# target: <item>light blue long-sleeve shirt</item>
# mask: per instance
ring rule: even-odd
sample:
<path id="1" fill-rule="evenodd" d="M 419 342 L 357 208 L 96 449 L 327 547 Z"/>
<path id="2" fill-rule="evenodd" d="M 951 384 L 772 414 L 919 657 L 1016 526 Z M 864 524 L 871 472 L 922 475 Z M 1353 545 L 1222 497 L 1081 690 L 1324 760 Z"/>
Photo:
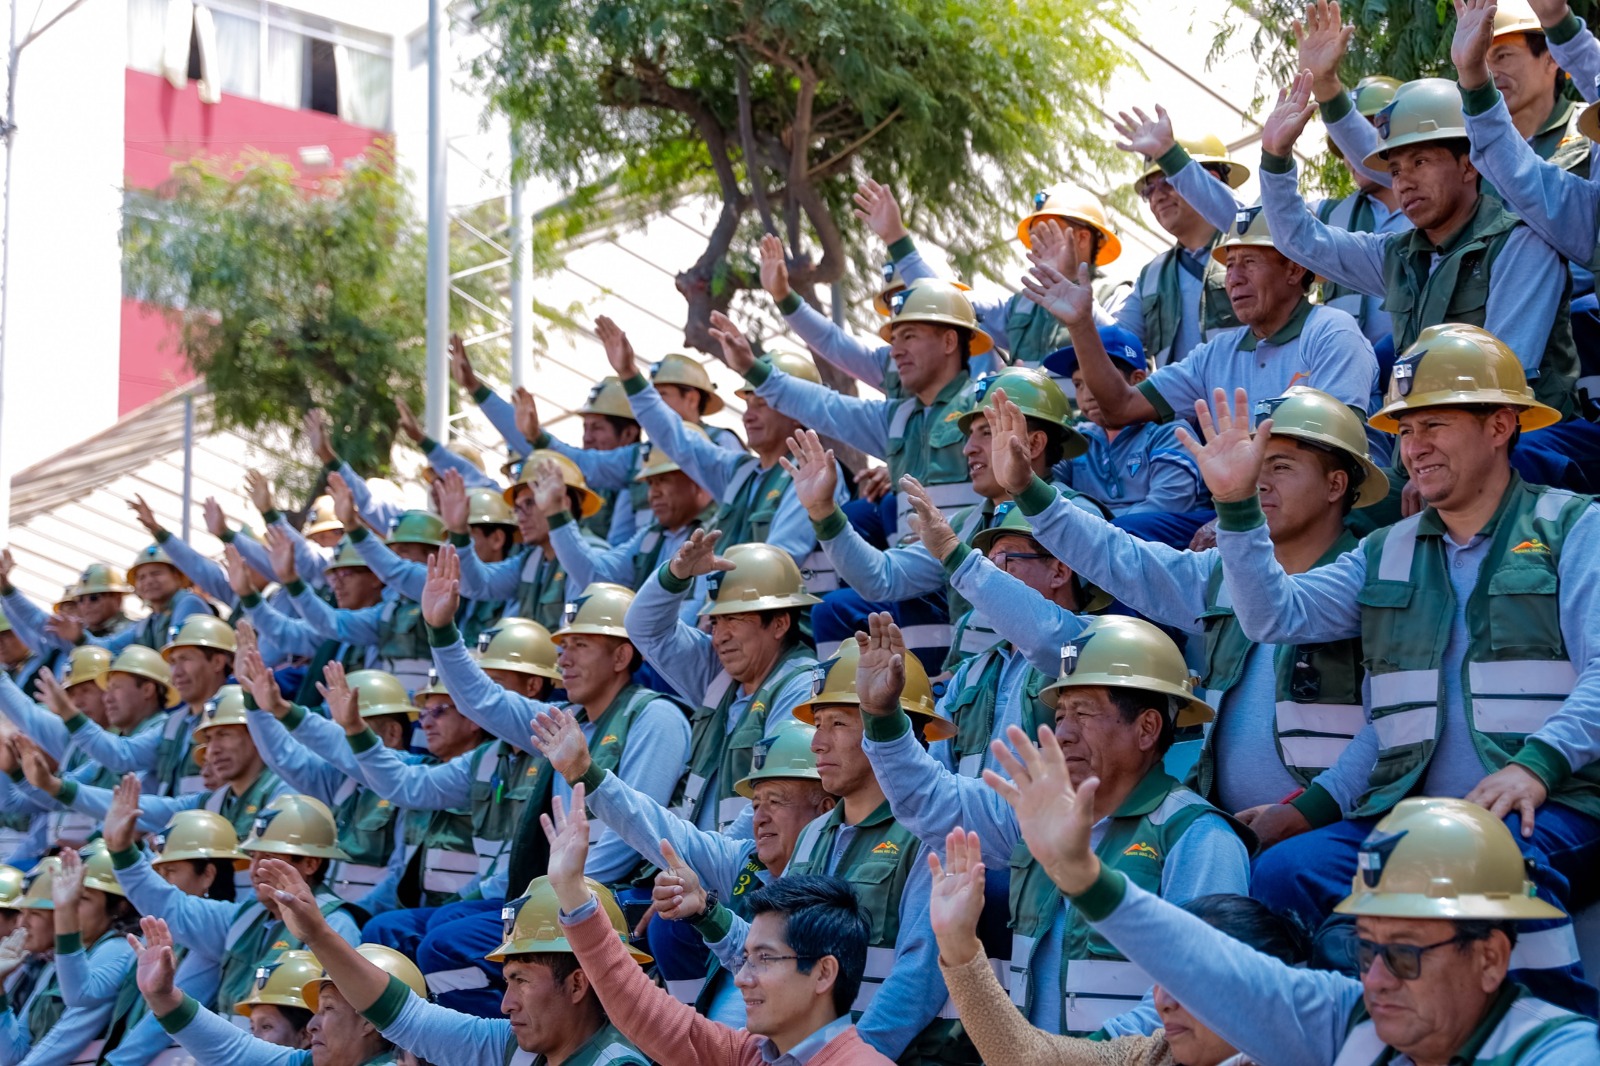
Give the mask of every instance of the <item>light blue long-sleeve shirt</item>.
<path id="1" fill-rule="evenodd" d="M 19 589 L 13 588 L 0 599 L 3 605 L 5 616 L 17 636 L 33 654 L 42 655 L 52 651 L 68 652 L 71 646 L 63 639 L 45 630 L 45 626 L 51 616 L 35 604 Z"/>
<path id="2" fill-rule="evenodd" d="M 1494 187 L 1508 209 L 1565 258 L 1580 265 L 1588 263 L 1595 253 L 1597 228 L 1600 224 L 1600 185 L 1540 158 L 1512 123 L 1505 101 L 1490 83 L 1486 90 L 1494 94 L 1494 105 L 1483 112 L 1464 111 L 1471 147 L 1470 161 Z"/>
<path id="3" fill-rule="evenodd" d="M 361 782 L 392 804 L 410 810 L 470 810 L 472 806 L 473 767 L 481 751 L 483 758 L 493 758 L 490 750 L 499 741 L 489 740 L 446 761 L 422 764 L 418 755 L 373 744 L 355 754 L 355 768 Z M 352 742 L 358 738 L 346 738 Z"/>
<path id="4" fill-rule="evenodd" d="M 1600 76 L 1600 44 L 1589 28 L 1569 12 L 1569 16 L 1577 22 L 1579 27 L 1575 36 L 1563 42 L 1558 42 L 1547 34 L 1547 42 L 1550 53 L 1558 65 L 1569 77 L 1573 85 L 1586 103 L 1593 103 L 1600 98 L 1600 87 L 1596 84 Z"/>
<path id="5" fill-rule="evenodd" d="M 440 474 L 455 471 L 461 475 L 466 488 L 492 488 L 500 491 L 505 487 L 498 482 L 465 457 L 439 442 L 431 441 L 424 453 L 432 469 Z"/>
<path id="6" fill-rule="evenodd" d="M 291 591 L 291 601 L 307 625 L 323 640 L 332 640 L 364 646 L 373 654 L 382 638 L 382 629 L 386 615 L 393 611 L 399 595 L 398 591 L 385 588 L 380 602 L 369 607 L 354 609 L 335 608 L 326 603 L 308 587 L 303 586 L 297 591 Z"/>
<path id="7" fill-rule="evenodd" d="M 168 609 L 170 627 L 180 627 L 187 618 L 196 615 L 212 616 L 212 612 L 203 599 L 187 588 L 180 588 L 173 597 Z M 116 633 L 101 637 L 85 632 L 82 642 L 103 647 L 115 654 L 135 643 L 143 627 L 143 619 Z"/>
<path id="8" fill-rule="evenodd" d="M 398 1047 L 407 1049 L 422 1061 L 453 1064 L 457 1066 L 503 1066 L 508 1060 L 508 1050 L 517 1047 L 510 1021 L 504 1018 L 486 1018 L 467 1014 L 430 1002 L 414 994 L 409 996 L 393 1022 L 380 1033 Z M 535 1063 L 543 1061 L 543 1055 L 528 1060 Z M 519 1061 L 514 1055 L 508 1061 Z"/>
<path id="9" fill-rule="evenodd" d="M 0 711 L 53 758 L 59 761 L 63 760 L 72 738 L 63 722 L 53 711 L 26 696 L 8 675 L 0 673 Z"/>
<path id="10" fill-rule="evenodd" d="M 756 388 L 756 395 L 775 409 L 823 435 L 837 440 L 878 458 L 887 458 L 889 428 L 895 405 L 895 401 L 869 399 L 841 394 L 825 386 L 793 377 L 774 367 L 769 376 Z"/>
<path id="11" fill-rule="evenodd" d="M 826 316 L 802 300 L 796 310 L 783 315 L 789 328 L 817 355 L 868 386 L 884 391 L 891 368 L 890 347 L 874 336 L 870 341 L 851 335 Z"/>
<path id="12" fill-rule="evenodd" d="M 179 811 L 201 809 L 219 791 L 227 790 L 227 785 L 220 790 L 209 790 L 202 792 L 187 792 L 176 796 L 142 795 L 139 801 L 140 814 L 137 823 L 138 827 L 145 832 L 159 832 Z M 71 808 L 100 820 L 106 817 L 114 800 L 114 790 L 92 785 L 77 783 L 71 798 Z M 262 808 L 280 796 L 292 794 L 292 790 L 279 779 L 268 789 L 262 798 Z"/>
<path id="13" fill-rule="evenodd" d="M 852 525 L 846 522 L 834 536 L 822 541 L 822 546 L 840 578 L 865 599 L 872 602 L 897 601 L 935 592 L 944 588 L 946 581 L 943 567 L 919 541 L 882 550 L 868 543 Z"/>
<path id="14" fill-rule="evenodd" d="M 64 1002 L 69 1008 L 111 1006 L 125 981 L 132 976 L 134 956 L 124 937 L 116 934 L 107 934 L 85 951 L 80 941 L 78 950 L 57 953 L 55 961 L 57 978 Z"/>
<path id="15" fill-rule="evenodd" d="M 1303 574 L 1287 575 L 1274 557 L 1264 522 L 1242 531 L 1219 523 L 1218 546 L 1224 565 L 1224 575 L 1239 623 L 1249 639 L 1275 643 L 1310 643 L 1360 635 L 1361 608 L 1356 598 L 1366 579 L 1366 556 L 1361 547 L 1345 553 L 1328 565 Z M 1575 686 L 1559 710 L 1529 737 L 1552 746 L 1575 772 L 1600 757 L 1600 565 L 1600 509 L 1592 504 L 1570 529 L 1558 565 L 1560 630 L 1578 678 Z M 1440 686 L 1446 720 L 1465 721 L 1460 689 L 1454 686 Z"/>
<path id="16" fill-rule="evenodd" d="M 157 713 L 162 716 L 161 726 L 148 726 L 128 736 L 111 733 L 81 714 L 67 723 L 74 742 L 91 759 L 114 773 L 136 772 L 147 779 L 146 792 L 153 790 L 158 751 L 166 731 L 167 715 L 187 715 L 189 721 L 181 739 L 185 744 L 200 716 L 192 712 L 185 703 L 170 710 Z"/>
<path id="17" fill-rule="evenodd" d="M 632 588 L 635 582 L 635 561 L 644 554 L 643 542 L 653 534 L 661 539 L 657 559 L 670 560 L 700 525 L 696 520 L 672 530 L 662 530 L 653 519 L 650 524 L 637 532 L 622 545 L 612 548 L 601 547 L 587 541 L 577 523 L 568 522 L 551 529 L 551 543 L 557 558 L 566 572 L 570 588 L 583 589 L 595 582 L 609 582 Z M 699 582 L 698 596 L 686 597 L 680 608 L 680 619 L 693 625 L 704 596 L 704 582 Z"/>
<path id="18" fill-rule="evenodd" d="M 391 528 L 393 522 L 406 512 L 406 508 L 400 504 L 377 500 L 373 495 L 365 479 L 356 474 L 349 464 L 341 461 L 338 471 L 350 490 L 359 516 L 373 528 L 386 531 Z"/>
<path id="19" fill-rule="evenodd" d="M 271 643 L 284 656 L 299 656 L 309 659 L 315 656 L 325 639 L 300 617 L 287 613 L 286 609 L 264 599 L 258 597 L 245 600 L 244 612 L 246 618 L 256 630 L 260 640 Z M 271 665 L 272 661 L 263 659 Z M 292 598 L 289 607 L 293 606 Z"/>
<path id="20" fill-rule="evenodd" d="M 288 730 L 282 722 L 270 713 L 259 708 L 251 708 L 247 714 L 247 727 L 265 763 L 295 792 L 316 798 L 331 808 L 337 805 L 337 797 L 349 776 L 330 760 L 339 754 L 328 750 L 331 746 L 325 736 L 318 736 L 317 726 L 309 726 L 304 737 Z M 342 743 L 343 729 L 313 713 L 306 713 L 304 718 L 332 724 Z"/>
<path id="21" fill-rule="evenodd" d="M 262 1040 L 233 1024 L 189 996 L 186 1000 L 186 1008 L 195 1010 L 192 1020 L 171 1035 L 198 1063 L 216 1066 L 312 1066 L 311 1051 L 294 1049 Z"/>
<path id="22" fill-rule="evenodd" d="M 58 954 L 55 959 L 56 975 L 67 1008 L 53 1026 L 37 1041 L 33 1041 L 25 1019 L 19 1018 L 11 1008 L 0 1013 L 0 1065 L 11 1066 L 24 1062 L 31 1066 L 67 1066 L 105 1027 L 114 1007 L 117 988 L 128 975 L 133 953 L 121 936 L 106 936 L 89 950 Z M 63 975 L 63 964 L 72 974 L 72 999 L 68 998 L 68 978 Z"/>
<path id="23" fill-rule="evenodd" d="M 386 588 L 394 588 L 399 595 L 414 601 L 420 601 L 427 574 L 427 564 L 401 558 L 380 538 L 367 533 L 363 535 L 353 535 L 350 540 L 361 559 Z"/>
<path id="24" fill-rule="evenodd" d="M 501 435 L 511 453 L 518 457 L 525 457 L 533 451 L 533 447 L 517 426 L 514 406 L 498 393 L 486 387 L 474 397 L 480 409 L 491 424 Z"/>
<path id="25" fill-rule="evenodd" d="M 461 595 L 466 599 L 491 602 L 506 601 L 509 605 L 516 600 L 519 586 L 524 579 L 531 582 L 548 555 L 541 546 L 522 545 L 503 561 L 485 562 L 479 558 L 470 540 L 465 545 L 456 545 L 461 566 Z"/>
<path id="26" fill-rule="evenodd" d="M 1116 516 L 1150 513 L 1183 513 L 1201 507 L 1208 496 L 1195 463 L 1177 439 L 1177 423 L 1141 423 L 1124 427 L 1112 439 L 1103 427 L 1085 420 L 1074 426 L 1088 443 L 1086 454 L 1057 464 L 1053 472 L 1056 481 L 1096 499 Z"/>
<path id="27" fill-rule="evenodd" d="M 230 609 L 236 606 L 239 598 L 230 585 L 226 571 L 217 563 L 198 552 L 185 541 L 163 529 L 157 536 L 157 541 L 177 568 L 187 576 L 202 593 Z"/>
<path id="28" fill-rule="evenodd" d="M 589 810 L 648 861 L 663 868 L 668 866 L 659 844 L 665 838 L 700 879 L 705 889 L 724 899 L 730 898 L 747 865 L 755 856 L 755 842 L 695 827 L 673 814 L 657 801 L 633 788 L 608 770 L 602 782 L 587 798 Z"/>
<path id="29" fill-rule="evenodd" d="M 1167 181 L 1179 195 L 1213 228 L 1225 234 L 1230 231 L 1240 211 L 1248 205 L 1237 197 L 1233 189 L 1205 167 L 1190 160 L 1174 172 L 1165 174 Z"/>
<path id="30" fill-rule="evenodd" d="M 126 1030 L 115 1048 L 105 1053 L 108 1066 L 147 1066 L 160 1053 L 175 1044 L 152 1012 L 145 1011 L 138 1021 Z M 220 961 L 185 951 L 179 959 L 174 976 L 174 986 L 200 1002 L 212 1002 L 220 984 Z"/>
<path id="31" fill-rule="evenodd" d="M 1312 214 L 1298 193 L 1298 172 L 1292 163 L 1286 173 L 1263 169 L 1259 177 L 1263 204 L 1275 245 L 1289 258 L 1346 287 L 1375 296 L 1387 295 L 1384 266 L 1389 241 L 1410 239 L 1402 235 L 1355 233 L 1326 226 Z M 1484 327 L 1511 347 L 1530 376 L 1540 368 L 1563 294 L 1559 281 L 1564 270 L 1559 254 L 1528 226 L 1519 226 L 1509 234 L 1495 263 L 1489 284 Z"/>

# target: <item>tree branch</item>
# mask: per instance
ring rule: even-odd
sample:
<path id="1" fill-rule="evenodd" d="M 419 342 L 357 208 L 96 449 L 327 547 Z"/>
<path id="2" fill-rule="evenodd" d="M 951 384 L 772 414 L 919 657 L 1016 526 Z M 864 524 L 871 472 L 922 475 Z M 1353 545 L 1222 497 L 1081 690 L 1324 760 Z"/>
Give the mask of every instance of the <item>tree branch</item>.
<path id="1" fill-rule="evenodd" d="M 872 128 L 835 154 L 823 163 L 812 167 L 808 173 L 809 178 L 816 180 L 829 176 L 837 167 L 841 165 L 869 141 L 884 130 L 902 113 L 902 108 L 898 106 Z"/>
<path id="2" fill-rule="evenodd" d="M 757 151 L 751 105 L 750 77 L 749 66 L 743 55 L 736 57 L 739 132 L 747 177 L 756 209 L 767 232 L 776 233 L 771 207 L 766 194 L 761 157 Z"/>
<path id="3" fill-rule="evenodd" d="M 40 27 L 30 30 L 25 38 L 17 44 L 15 52 L 19 55 L 27 46 L 52 28 L 63 19 L 81 7 L 86 0 L 74 0 L 70 4 Z"/>

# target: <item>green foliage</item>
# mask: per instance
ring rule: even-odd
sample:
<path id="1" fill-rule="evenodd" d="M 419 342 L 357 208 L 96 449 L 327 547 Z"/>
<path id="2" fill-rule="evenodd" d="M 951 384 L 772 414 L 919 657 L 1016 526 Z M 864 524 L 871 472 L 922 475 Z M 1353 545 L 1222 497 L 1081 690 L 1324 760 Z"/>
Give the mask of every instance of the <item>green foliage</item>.
<path id="1" fill-rule="evenodd" d="M 395 430 L 395 400 L 402 397 L 420 411 L 424 355 L 426 235 L 388 153 L 380 150 L 336 177 L 309 184 L 283 159 L 257 153 L 232 161 L 198 159 L 176 167 L 169 182 L 155 193 L 128 191 L 122 235 L 125 285 L 129 296 L 169 310 L 179 329 L 179 345 L 192 370 L 206 379 L 218 427 L 256 432 L 280 427 L 294 439 L 304 411 L 320 405 L 330 414 L 341 453 L 361 474 L 387 473 Z M 456 328 L 469 328 L 483 316 L 464 301 L 452 300 Z M 482 279 L 475 279 L 480 300 L 497 299 Z M 483 262 L 492 249 L 469 246 L 467 254 Z"/>
<path id="2" fill-rule="evenodd" d="M 723 206 L 701 259 L 678 279 L 689 303 L 688 340 L 708 351 L 703 316 L 756 284 L 752 240 L 769 228 L 790 248 L 792 282 L 803 292 L 841 277 L 874 278 L 882 248 L 850 218 L 851 194 L 864 173 L 894 186 L 919 231 L 936 235 L 964 262 L 1008 229 L 1032 192 L 1089 163 L 1110 162 L 1118 153 L 1094 133 L 1103 123 L 1093 103 L 1121 56 L 1102 36 L 1108 27 L 1123 25 L 1122 0 L 484 0 L 479 22 L 499 44 L 478 65 L 494 102 L 520 133 L 522 165 L 571 189 L 569 232 L 598 221 L 647 214 L 689 195 L 709 194 Z"/>

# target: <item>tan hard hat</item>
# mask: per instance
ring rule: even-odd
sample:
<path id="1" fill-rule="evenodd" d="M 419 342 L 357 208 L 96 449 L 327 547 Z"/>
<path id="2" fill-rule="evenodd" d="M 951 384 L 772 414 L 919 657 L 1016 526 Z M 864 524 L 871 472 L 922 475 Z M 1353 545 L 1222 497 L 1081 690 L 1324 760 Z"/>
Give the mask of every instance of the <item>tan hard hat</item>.
<path id="1" fill-rule="evenodd" d="M 969 351 L 971 355 L 983 354 L 993 347 L 993 339 L 978 326 L 975 312 L 963 288 L 941 279 L 922 279 L 890 297 L 891 317 L 879 327 L 879 336 L 886 341 L 891 340 L 894 326 L 906 322 L 922 322 L 964 329 L 969 333 Z"/>
<path id="2" fill-rule="evenodd" d="M 61 868 L 61 860 L 55 856 L 49 856 L 40 860 L 27 874 L 27 884 L 21 899 L 16 902 L 16 909 L 31 910 L 54 910 L 53 895 L 53 882 Z"/>
<path id="3" fill-rule="evenodd" d="M 1103 266 L 1116 260 L 1121 254 L 1120 240 L 1112 230 L 1100 199 L 1078 185 L 1062 182 L 1034 194 L 1031 212 L 1019 220 L 1017 227 L 1017 237 L 1025 247 L 1031 249 L 1031 226 L 1037 220 L 1043 218 L 1057 218 L 1079 222 L 1096 231 L 1102 239 L 1093 264 Z"/>
<path id="4" fill-rule="evenodd" d="M 652 442 L 644 442 L 641 446 L 639 460 L 640 468 L 633 480 L 642 483 L 654 477 L 674 472 L 681 472 L 682 468 L 664 449 Z M 697 425 L 685 423 L 683 428 L 686 433 L 697 434 L 709 442 L 709 438 L 704 429 Z"/>
<path id="5" fill-rule="evenodd" d="M 534 620 L 504 616 L 495 626 L 480 633 L 478 639 L 478 666 L 483 669 L 497 669 L 561 680 L 557 663 L 559 652 L 549 630 Z"/>
<path id="6" fill-rule="evenodd" d="M 127 571 L 127 580 L 131 583 L 140 567 L 155 564 L 163 564 L 172 568 L 177 574 L 180 585 L 185 586 L 192 584 L 189 578 L 158 543 L 153 543 L 141 549 Z"/>
<path id="7" fill-rule="evenodd" d="M 502 943 L 484 957 L 489 961 L 503 962 L 509 957 L 529 954 L 552 953 L 570 954 L 574 951 L 565 936 L 565 928 L 559 920 L 560 909 L 555 892 L 545 875 L 533 880 L 520 898 L 507 901 L 501 909 Z M 584 878 L 624 943 L 628 942 L 628 929 L 624 916 L 611 891 L 594 879 Z M 629 954 L 639 963 L 646 964 L 652 961 L 650 956 L 629 946 Z"/>
<path id="8" fill-rule="evenodd" d="M 109 673 L 113 657 L 107 649 L 93 645 L 84 645 L 73 648 L 69 655 L 67 670 L 61 679 L 62 686 L 69 689 L 80 684 L 95 683 L 104 689 L 104 680 Z"/>
<path id="9" fill-rule="evenodd" d="M 1225 183 L 1231 188 L 1237 189 L 1247 181 L 1251 172 L 1247 165 L 1228 156 L 1226 146 L 1220 137 L 1213 133 L 1208 133 L 1195 137 L 1178 136 L 1174 140 L 1186 150 L 1193 162 L 1202 165 L 1215 165 L 1222 169 Z M 1135 193 L 1141 193 L 1148 182 L 1158 176 L 1164 176 L 1161 167 L 1152 163 L 1134 183 Z"/>
<path id="10" fill-rule="evenodd" d="M 796 720 L 814 727 L 816 710 L 829 705 L 860 706 L 856 685 L 861 651 L 856 640 L 852 638 L 844 641 L 835 657 L 813 667 L 811 699 L 796 706 L 792 713 Z M 957 731 L 955 724 L 939 710 L 929 677 L 917 656 L 908 650 L 904 653 L 905 682 L 900 699 L 902 710 L 923 722 L 925 739 L 932 741 L 954 737 Z"/>
<path id="11" fill-rule="evenodd" d="M 411 700 L 405 685 L 392 674 L 376 669 L 365 669 L 349 672 L 346 678 L 348 686 L 357 693 L 359 715 L 363 718 L 371 718 L 389 715 L 403 715 L 414 722 L 420 714 Z"/>
<path id="12" fill-rule="evenodd" d="M 85 568 L 80 575 L 75 587 L 75 595 L 80 597 L 85 595 L 97 593 L 126 594 L 134 592 L 122 571 L 105 564 L 95 563 Z"/>
<path id="13" fill-rule="evenodd" d="M 255 818 L 250 835 L 240 846 L 242 852 L 279 855 L 291 855 L 347 860 L 351 857 L 336 844 L 338 834 L 333 813 L 319 800 L 302 794 L 285 794 L 275 799 Z"/>
<path id="14" fill-rule="evenodd" d="M 1123 616 L 1103 616 L 1092 619 L 1078 639 L 1062 646 L 1061 669 L 1057 681 L 1040 692 L 1045 701 L 1053 701 L 1066 689 L 1078 687 L 1101 687 L 1138 690 L 1167 696 L 1178 702 L 1174 723 L 1179 728 L 1209 721 L 1214 717 L 1214 709 L 1194 695 L 1194 680 L 1181 651 L 1165 633 L 1147 621 Z"/>
<path id="15" fill-rule="evenodd" d="M 559 470 L 564 484 L 570 489 L 577 489 L 581 497 L 580 517 L 587 518 L 599 512 L 605 504 L 602 498 L 587 486 L 583 473 L 574 461 L 557 451 L 546 449 L 533 451 L 526 459 L 515 482 L 505 490 L 503 497 L 508 504 L 514 505 L 518 489 L 534 482 L 540 464 L 547 460 L 553 462 Z"/>
<path id="16" fill-rule="evenodd" d="M 338 519 L 331 495 L 324 494 L 317 497 L 308 509 L 301 532 L 304 536 L 311 536 L 324 532 L 344 530 L 343 523 Z"/>
<path id="17" fill-rule="evenodd" d="M 169 659 L 171 651 L 180 647 L 194 647 L 225 652 L 231 655 L 237 652 L 237 641 L 235 631 L 227 622 L 208 614 L 190 615 L 180 626 L 169 627 L 167 642 L 161 650 L 162 657 Z"/>
<path id="18" fill-rule="evenodd" d="M 1389 486 L 1386 474 L 1371 460 L 1365 429 L 1360 419 L 1351 408 L 1330 394 L 1304 386 L 1293 386 L 1277 398 L 1263 401 L 1256 406 L 1256 421 L 1269 417 L 1273 420 L 1272 435 L 1289 437 L 1342 452 L 1358 463 L 1362 476 L 1354 501 L 1354 507 L 1363 508 L 1380 502 L 1388 496 Z"/>
<path id="19" fill-rule="evenodd" d="M 123 673 L 153 681 L 161 686 L 165 707 L 174 708 L 181 700 L 172 683 L 170 669 L 163 653 L 141 645 L 130 644 L 116 655 L 105 674 L 96 681 L 102 689 L 107 687 L 110 675 L 116 673 Z"/>
<path id="20" fill-rule="evenodd" d="M 769 347 L 758 360 L 790 376 L 816 384 L 822 384 L 822 378 L 813 360 L 809 355 L 805 355 L 782 348 Z M 754 389 L 746 384 L 737 389 L 735 394 L 742 397 L 754 393 Z"/>
<path id="21" fill-rule="evenodd" d="M 580 415 L 597 415 L 620 418 L 632 421 L 637 421 L 624 387 L 620 379 L 615 376 L 608 376 L 592 386 L 584 404 L 577 409 L 576 413 Z"/>
<path id="22" fill-rule="evenodd" d="M 1370 426 L 1391 433 L 1399 432 L 1398 416 L 1407 411 L 1434 407 L 1507 406 L 1518 409 L 1519 426 L 1525 433 L 1560 422 L 1560 413 L 1535 398 L 1519 358 L 1507 345 L 1484 328 L 1456 323 L 1445 323 L 1427 327 L 1396 361 L 1383 406 L 1369 419 Z"/>
<path id="23" fill-rule="evenodd" d="M 1396 148 L 1442 141 L 1466 141 L 1468 137 L 1459 89 L 1454 81 L 1441 78 L 1424 78 L 1405 83 L 1398 89 L 1390 103 L 1377 113 L 1374 122 L 1380 137 L 1379 147 L 1362 162 L 1368 169 L 1382 171 L 1387 170 L 1387 154 Z"/>
<path id="24" fill-rule="evenodd" d="M 1496 0 L 1496 12 L 1493 22 L 1493 37 L 1497 38 L 1513 34 L 1537 34 L 1543 36 L 1547 32 L 1530 6 L 1522 0 Z"/>
<path id="25" fill-rule="evenodd" d="M 990 525 L 973 536 L 972 547 L 986 556 L 995 542 L 1003 536 L 1019 536 L 1028 538 L 1038 545 L 1037 535 L 1027 517 L 1014 500 L 1008 500 L 997 507 Z M 1074 567 L 1073 572 L 1081 592 L 1080 612 L 1084 614 L 1096 614 L 1104 610 L 1114 602 L 1113 596 L 1077 573 Z M 1107 522 L 1113 519 L 1111 512 L 1091 496 L 1068 489 L 1060 491 L 1062 498 L 1075 507 Z"/>
<path id="26" fill-rule="evenodd" d="M 1373 75 L 1363 78 L 1357 83 L 1352 93 L 1355 110 L 1364 117 L 1370 118 L 1378 113 L 1392 101 L 1395 93 L 1403 83 L 1398 79 L 1383 75 Z"/>
<path id="27" fill-rule="evenodd" d="M 723 400 L 717 395 L 715 386 L 700 361 L 682 353 L 668 353 L 650 367 L 649 379 L 656 385 L 668 384 L 695 389 L 701 392 L 705 398 L 702 414 L 708 416 L 721 411 L 725 405 Z"/>
<path id="28" fill-rule="evenodd" d="M 312 953 L 306 950 L 292 949 L 281 953 L 275 960 L 257 967 L 250 993 L 235 1004 L 234 1013 L 248 1017 L 256 1006 L 265 1005 L 311 1010 L 303 998 L 302 991 L 305 985 L 321 976 L 322 966 Z"/>
<path id="29" fill-rule="evenodd" d="M 395 949 L 380 944 L 363 943 L 355 949 L 365 960 L 392 977 L 397 978 L 418 996 L 427 1000 L 429 993 L 426 982 L 420 970 L 413 961 Z M 302 986 L 301 995 L 307 1007 L 315 1013 L 319 1008 L 322 984 L 333 982 L 324 969 Z"/>
<path id="30" fill-rule="evenodd" d="M 126 893 L 117 878 L 110 853 L 102 839 L 97 839 L 83 846 L 79 853 L 83 861 L 83 887 L 96 890 L 107 894 L 125 897 Z"/>
<path id="31" fill-rule="evenodd" d="M 468 490 L 468 525 L 491 525 L 515 528 L 517 524 L 515 516 L 501 491 L 487 487 L 479 487 Z"/>
<path id="32" fill-rule="evenodd" d="M 360 553 L 351 539 L 347 537 L 341 540 L 334 558 L 325 567 L 325 572 L 340 569 L 370 569 L 369 565 Z"/>
<path id="33" fill-rule="evenodd" d="M 197 748 L 204 745 L 200 738 L 204 733 L 212 729 L 228 726 L 248 727 L 248 713 L 245 703 L 243 689 L 237 684 L 225 684 L 210 699 L 206 700 L 200 720 L 194 727 L 192 735 Z"/>
<path id="34" fill-rule="evenodd" d="M 152 865 L 189 860 L 214 861 L 231 861 L 236 869 L 247 868 L 250 859 L 239 850 L 237 833 L 232 823 L 220 814 L 202 809 L 191 809 L 176 812 L 161 832 L 155 835 L 152 844 Z"/>
<path id="35" fill-rule="evenodd" d="M 614 583 L 596 582 L 585 587 L 580 597 L 565 604 L 562 627 L 552 635 L 552 640 L 559 645 L 566 636 L 585 634 L 611 636 L 629 640 L 624 619 L 635 595 L 632 589 Z"/>
<path id="36" fill-rule="evenodd" d="M 804 578 L 789 552 L 763 543 L 748 542 L 731 546 L 722 556 L 735 565 L 731 571 L 714 571 L 707 575 L 708 598 L 698 613 L 702 617 L 803 607 L 822 602 L 819 598 L 806 592 Z"/>
<path id="37" fill-rule="evenodd" d="M 19 910 L 25 888 L 26 874 L 16 867 L 8 865 L 0 865 L 0 910 Z"/>

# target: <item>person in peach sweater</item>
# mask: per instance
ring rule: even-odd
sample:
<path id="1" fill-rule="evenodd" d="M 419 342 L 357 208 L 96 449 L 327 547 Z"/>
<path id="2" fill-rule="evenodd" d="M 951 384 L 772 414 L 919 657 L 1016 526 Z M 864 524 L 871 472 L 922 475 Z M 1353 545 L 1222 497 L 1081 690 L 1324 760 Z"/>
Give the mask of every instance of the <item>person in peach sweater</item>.
<path id="1" fill-rule="evenodd" d="M 735 983 L 745 1000 L 748 1029 L 734 1029 L 703 1017 L 651 981 L 629 954 L 583 877 L 589 834 L 582 783 L 574 787 L 570 808 L 556 797 L 552 814 L 540 817 L 551 846 L 547 873 L 558 902 L 567 939 L 613 1025 L 659 1066 L 891 1066 L 892 1061 L 863 1042 L 851 1021 L 850 1010 L 865 968 L 870 925 L 847 883 L 835 877 L 807 875 L 781 878 L 751 896 L 752 921 L 745 945 L 745 962 L 735 970 Z"/>
<path id="2" fill-rule="evenodd" d="M 946 863 L 942 866 L 936 854 L 928 856 L 934 879 L 929 915 L 940 949 L 940 968 L 967 1033 L 988 1066 L 1255 1066 L 1253 1062 L 1199 1021 L 1157 984 L 1153 998 L 1164 1027 L 1152 1034 L 1099 1041 L 1051 1034 L 1033 1026 L 1020 1014 L 997 979 L 977 935 L 977 922 L 983 906 L 984 872 L 977 836 L 956 828 L 946 839 Z M 1309 949 L 1304 931 L 1248 896 L 1213 894 L 1189 900 L 1182 908 L 1258 951 L 1294 966 L 1304 961 Z"/>

